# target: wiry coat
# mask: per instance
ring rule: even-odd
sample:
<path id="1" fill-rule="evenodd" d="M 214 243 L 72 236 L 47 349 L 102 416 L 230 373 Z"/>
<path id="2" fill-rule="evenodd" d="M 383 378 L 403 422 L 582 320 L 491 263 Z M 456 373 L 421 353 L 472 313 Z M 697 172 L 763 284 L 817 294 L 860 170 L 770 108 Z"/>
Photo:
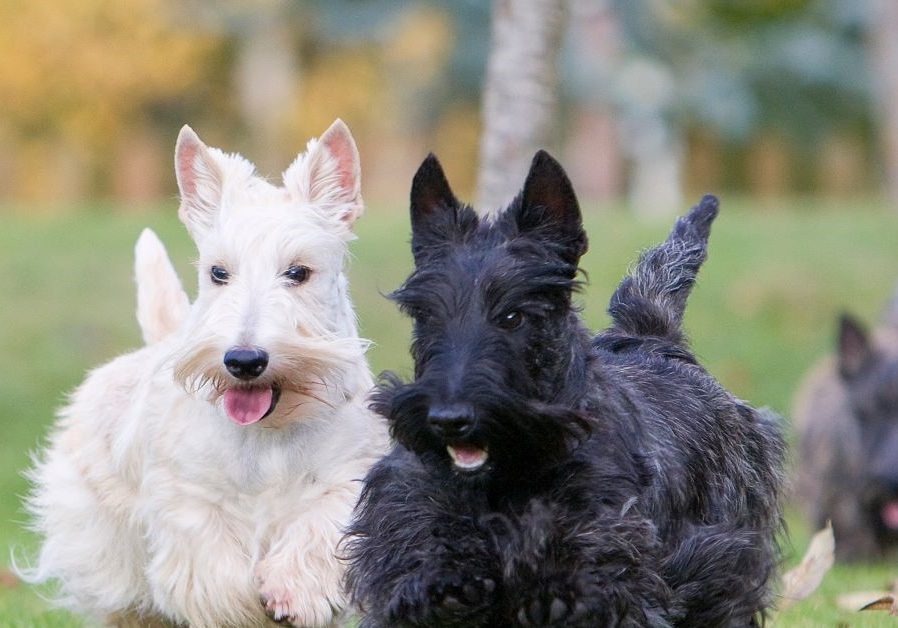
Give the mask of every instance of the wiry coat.
<path id="1" fill-rule="evenodd" d="M 139 280 L 138 317 L 148 345 L 93 370 L 61 411 L 47 447 L 36 459 L 28 505 L 42 543 L 36 564 L 23 575 L 32 582 L 56 581 L 60 604 L 115 626 L 180 625 L 211 627 L 268 625 L 272 619 L 306 627 L 334 625 L 344 608 L 343 569 L 335 550 L 359 493 L 359 479 L 386 449 L 386 426 L 365 407 L 372 383 L 347 290 L 344 261 L 353 221 L 361 211 L 357 155 L 349 130 L 339 121 L 286 171 L 282 188 L 260 179 L 246 160 L 205 146 L 187 126 L 179 138 L 176 161 L 181 197 L 180 215 L 198 246 L 199 293 L 190 309 L 160 245 L 147 235 L 138 247 L 137 271 L 159 273 Z M 268 365 L 251 377 L 237 377 L 225 362 L 233 346 L 265 349 Z M 238 421 L 227 407 L 228 394 L 269 398 L 250 420 Z"/>
<path id="2" fill-rule="evenodd" d="M 374 408 L 388 418 L 397 446 L 371 470 L 345 549 L 351 562 L 348 578 L 352 597 L 365 614 L 363 627 L 410 626 L 748 626 L 770 605 L 770 583 L 778 557 L 775 535 L 781 524 L 779 501 L 784 446 L 778 422 L 730 395 L 700 366 L 685 344 L 680 326 L 686 298 L 705 255 L 709 227 L 717 212 L 717 200 L 710 196 L 678 223 L 666 242 L 647 253 L 611 299 L 612 328 L 594 336 L 585 329 L 570 297 L 577 286 L 577 261 L 587 247 L 576 199 L 562 168 L 545 153 L 537 153 L 521 195 L 495 220 L 482 219 L 455 199 L 435 158 L 426 159 L 412 185 L 413 273 L 393 297 L 414 320 L 415 380 L 407 384 L 388 376 L 375 396 Z M 482 461 L 460 466 L 457 458 L 465 453 Z"/>

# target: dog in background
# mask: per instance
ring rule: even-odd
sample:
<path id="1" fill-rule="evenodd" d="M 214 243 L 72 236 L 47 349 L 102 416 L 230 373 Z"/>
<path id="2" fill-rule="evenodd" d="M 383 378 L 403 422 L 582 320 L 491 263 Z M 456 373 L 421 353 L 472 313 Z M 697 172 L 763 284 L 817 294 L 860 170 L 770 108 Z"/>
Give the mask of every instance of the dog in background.
<path id="1" fill-rule="evenodd" d="M 175 161 L 181 200 L 179 215 L 198 248 L 199 290 L 188 312 L 171 269 L 152 263 L 154 242 L 146 236 L 138 247 L 137 273 L 160 272 L 163 278 L 146 282 L 139 276 L 138 317 L 148 345 L 94 370 L 62 409 L 46 450 L 37 457 L 30 477 L 35 487 L 26 503 L 43 542 L 36 563 L 22 574 L 32 582 L 57 581 L 62 605 L 114 625 L 257 626 L 277 621 L 305 627 L 335 625 L 344 610 L 343 565 L 334 553 L 361 490 L 358 480 L 386 449 L 386 427 L 366 406 L 372 381 L 364 355 L 367 344 L 359 337 L 343 268 L 354 222 L 362 211 L 358 154 L 349 130 L 339 119 L 284 172 L 282 187 L 267 183 L 244 158 L 207 147 L 188 126 L 178 136 Z"/>
<path id="2" fill-rule="evenodd" d="M 799 440 L 799 455 L 796 488 L 798 499 L 812 524 L 818 528 L 832 521 L 837 560 L 848 561 L 881 558 L 888 550 L 898 546 L 898 319 L 894 302 L 888 311 L 883 324 L 871 333 L 855 317 L 846 314 L 840 318 L 836 354 L 824 359 L 809 372 L 796 395 L 793 416 Z"/>
<path id="3" fill-rule="evenodd" d="M 706 254 L 707 238 L 719 204 L 710 195 L 676 224 L 666 242 L 647 252 L 611 298 L 612 327 L 595 336 L 587 331 L 571 298 L 578 287 L 578 261 L 588 246 L 575 193 L 561 166 L 545 152 L 538 152 L 519 197 L 494 219 L 482 218 L 455 198 L 435 156 L 428 157 L 415 175 L 410 196 L 414 271 L 392 297 L 413 320 L 414 381 L 407 383 L 388 375 L 374 397 L 374 408 L 388 419 L 396 447 L 370 471 L 345 547 L 351 596 L 364 613 L 362 627 L 542 627 L 755 626 L 771 602 L 771 581 L 779 556 L 775 537 L 781 526 L 780 501 L 784 444 L 778 419 L 757 411 L 724 390 L 690 352 L 681 327 L 687 297 Z"/>

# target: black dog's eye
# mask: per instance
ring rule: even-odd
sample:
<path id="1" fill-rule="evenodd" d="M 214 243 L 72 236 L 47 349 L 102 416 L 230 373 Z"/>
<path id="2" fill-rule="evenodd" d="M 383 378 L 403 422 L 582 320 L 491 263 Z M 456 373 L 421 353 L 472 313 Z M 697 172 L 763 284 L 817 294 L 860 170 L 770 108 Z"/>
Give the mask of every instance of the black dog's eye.
<path id="1" fill-rule="evenodd" d="M 229 272 L 222 267 L 218 266 L 212 266 L 210 272 L 210 277 L 213 283 L 217 285 L 222 285 L 226 284 L 230 276 Z"/>
<path id="2" fill-rule="evenodd" d="M 517 329 L 523 324 L 524 318 L 520 311 L 511 311 L 502 316 L 497 323 L 499 327 L 505 330 L 510 331 Z"/>
<path id="3" fill-rule="evenodd" d="M 429 314 L 427 310 L 423 308 L 415 307 L 408 307 L 406 311 L 409 316 L 416 322 L 420 324 L 426 323 L 429 318 Z"/>
<path id="4" fill-rule="evenodd" d="M 299 265 L 292 265 L 282 275 L 294 284 L 297 285 L 304 283 L 308 278 L 311 272 L 308 267 Z"/>

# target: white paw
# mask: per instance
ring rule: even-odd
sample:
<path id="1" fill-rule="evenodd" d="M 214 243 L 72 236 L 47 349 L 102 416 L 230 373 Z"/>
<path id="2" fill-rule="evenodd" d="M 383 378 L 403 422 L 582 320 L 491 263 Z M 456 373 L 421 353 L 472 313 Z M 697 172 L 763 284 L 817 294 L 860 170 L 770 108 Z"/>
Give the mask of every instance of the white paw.
<path id="1" fill-rule="evenodd" d="M 326 582 L 311 575 L 303 580 L 301 571 L 297 569 L 286 573 L 271 568 L 267 561 L 262 561 L 255 568 L 255 581 L 258 588 L 260 601 L 267 616 L 276 622 L 296 627 L 307 628 L 317 628 L 331 626 L 338 616 L 345 603 L 338 578 L 333 582 Z"/>

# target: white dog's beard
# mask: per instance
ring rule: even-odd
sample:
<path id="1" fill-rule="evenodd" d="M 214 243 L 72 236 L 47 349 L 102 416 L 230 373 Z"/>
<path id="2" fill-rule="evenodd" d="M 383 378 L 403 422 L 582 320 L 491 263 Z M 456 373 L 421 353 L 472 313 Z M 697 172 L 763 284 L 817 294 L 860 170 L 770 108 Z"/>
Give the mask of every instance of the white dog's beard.
<path id="1" fill-rule="evenodd" d="M 306 414 L 315 406 L 323 406 L 331 409 L 348 398 L 357 386 L 353 381 L 353 374 L 363 360 L 365 343 L 357 339 L 302 339 L 302 341 L 271 346 L 272 366 L 255 381 L 241 382 L 227 374 L 222 361 L 222 352 L 217 343 L 205 343 L 188 347 L 183 353 L 175 358 L 174 376 L 191 394 L 204 395 L 210 403 L 218 404 L 231 421 L 239 425 L 251 425 L 262 421 L 271 415 L 281 417 Z"/>

